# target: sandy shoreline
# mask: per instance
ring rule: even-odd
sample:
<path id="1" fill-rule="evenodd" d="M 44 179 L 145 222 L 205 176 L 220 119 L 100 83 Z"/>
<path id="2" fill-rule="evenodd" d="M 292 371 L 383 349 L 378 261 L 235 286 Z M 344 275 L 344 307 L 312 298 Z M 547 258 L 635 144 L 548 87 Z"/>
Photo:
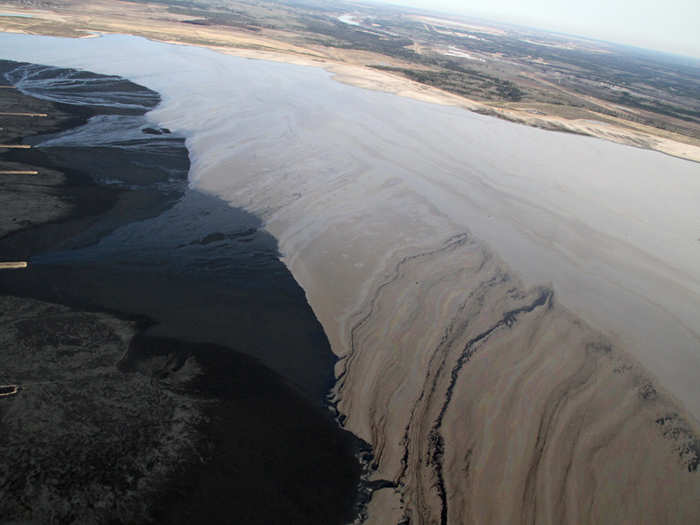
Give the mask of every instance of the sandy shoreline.
<path id="1" fill-rule="evenodd" d="M 312 67 L 319 67 L 333 74 L 334 80 L 353 86 L 392 94 L 410 99 L 434 104 L 457 107 L 470 111 L 537 128 L 553 131 L 579 134 L 630 146 L 657 151 L 675 157 L 700 163 L 700 146 L 686 143 L 655 135 L 652 127 L 637 125 L 637 130 L 604 122 L 596 122 L 586 119 L 569 119 L 548 115 L 534 115 L 527 112 L 495 107 L 407 79 L 397 74 L 393 74 L 363 66 L 330 61 L 325 58 L 310 58 L 302 55 L 207 45 L 200 45 L 202 47 L 233 56 Z M 170 44 L 188 46 L 197 45 L 168 39 L 152 39 Z"/>
<path id="2" fill-rule="evenodd" d="M 199 27 L 192 36 L 169 24 L 187 19 L 184 15 L 166 14 L 165 10 L 160 11 L 163 21 L 153 17 L 149 20 L 128 19 L 128 14 L 112 10 L 106 5 L 96 4 L 96 16 L 86 16 L 69 10 L 61 14 L 46 10 L 18 10 L 11 6 L 1 11 L 19 14 L 28 13 L 52 23 L 73 24 L 79 29 L 71 30 L 75 38 L 88 38 L 106 34 L 129 34 L 145 37 L 154 41 L 187 46 L 198 46 L 239 57 L 323 68 L 332 73 L 337 81 L 358 87 L 395 94 L 399 96 L 436 104 L 460 107 L 467 110 L 542 129 L 580 134 L 618 143 L 661 152 L 679 158 L 700 162 L 700 145 L 691 139 L 674 140 L 673 134 L 663 134 L 651 127 L 607 117 L 605 122 L 596 123 L 588 119 L 571 119 L 495 106 L 452 94 L 436 88 L 415 82 L 399 75 L 371 68 L 366 65 L 376 62 L 377 56 L 360 52 L 339 55 L 331 49 L 317 49 L 289 44 L 269 36 L 260 36 L 241 31 L 225 31 L 209 27 Z M 6 24 L 2 31 L 33 34 L 19 27 Z M 198 39 L 220 40 L 221 44 L 199 43 Z M 178 38 L 168 35 L 174 31 Z M 620 125 L 613 124 L 613 120 L 619 120 Z"/>

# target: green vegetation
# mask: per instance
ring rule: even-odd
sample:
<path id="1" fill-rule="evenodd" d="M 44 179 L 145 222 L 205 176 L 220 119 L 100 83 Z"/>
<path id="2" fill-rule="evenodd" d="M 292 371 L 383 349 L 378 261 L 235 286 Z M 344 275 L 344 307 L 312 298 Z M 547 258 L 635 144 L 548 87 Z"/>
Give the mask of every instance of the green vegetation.
<path id="1" fill-rule="evenodd" d="M 501 100 L 516 102 L 522 100 L 523 92 L 512 82 L 472 71 L 464 70 L 460 71 L 446 70 L 420 70 L 376 65 L 371 67 L 386 71 L 397 72 L 414 81 L 435 87 L 463 96 L 474 99 Z"/>

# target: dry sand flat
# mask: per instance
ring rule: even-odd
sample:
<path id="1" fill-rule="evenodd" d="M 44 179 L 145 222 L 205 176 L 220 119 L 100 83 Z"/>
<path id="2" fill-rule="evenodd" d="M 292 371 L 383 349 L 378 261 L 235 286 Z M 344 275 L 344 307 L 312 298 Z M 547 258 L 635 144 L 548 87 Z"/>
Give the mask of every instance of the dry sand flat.
<path id="1" fill-rule="evenodd" d="M 83 67 L 124 75 L 164 94 L 164 104 L 150 115 L 162 126 L 188 133 L 194 184 L 262 217 L 278 241 L 288 267 L 303 287 L 339 358 L 335 396 L 346 427 L 374 446 L 376 468 L 370 479 L 394 481 L 398 486 L 377 491 L 368 508 L 369 523 L 396 523 L 405 515 L 413 522 L 688 523 L 700 520 L 697 421 L 700 410 L 700 338 L 700 246 L 698 242 L 700 181 L 696 164 L 588 138 L 533 129 L 447 107 L 421 103 L 337 84 L 319 69 L 241 60 L 191 48 L 171 47 L 125 38 L 54 42 L 49 50 L 25 38 L 22 59 Z M 143 58 L 139 65 L 128 59 L 135 51 Z"/>

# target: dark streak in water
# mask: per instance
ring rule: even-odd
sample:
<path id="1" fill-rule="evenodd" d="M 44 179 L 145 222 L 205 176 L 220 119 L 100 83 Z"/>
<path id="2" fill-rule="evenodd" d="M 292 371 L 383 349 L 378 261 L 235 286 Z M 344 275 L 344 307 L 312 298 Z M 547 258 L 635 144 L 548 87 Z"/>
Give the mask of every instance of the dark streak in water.
<path id="1" fill-rule="evenodd" d="M 446 489 L 444 483 L 442 459 L 444 452 L 444 439 L 440 432 L 446 411 L 452 399 L 453 393 L 459 374 L 464 366 L 471 358 L 476 350 L 476 345 L 487 339 L 495 332 L 504 327 L 511 328 L 517 321 L 520 314 L 528 313 L 541 306 L 551 304 L 552 292 L 547 289 L 541 289 L 537 298 L 531 304 L 506 312 L 499 321 L 467 342 L 450 374 L 450 380 L 442 406 L 434 424 L 429 434 L 429 446 L 430 450 L 428 463 L 432 465 L 437 479 L 437 489 L 441 502 L 441 525 L 447 525 L 448 510 Z"/>

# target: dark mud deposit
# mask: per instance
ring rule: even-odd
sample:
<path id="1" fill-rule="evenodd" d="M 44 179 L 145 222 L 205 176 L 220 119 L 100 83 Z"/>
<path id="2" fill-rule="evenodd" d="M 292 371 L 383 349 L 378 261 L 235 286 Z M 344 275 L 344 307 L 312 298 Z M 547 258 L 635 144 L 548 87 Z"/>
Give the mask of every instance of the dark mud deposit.
<path id="1" fill-rule="evenodd" d="M 300 288 L 279 259 L 276 240 L 260 229 L 259 219 L 187 186 L 188 159 L 183 138 L 149 124 L 142 115 L 159 102 L 157 94 L 118 78 L 0 61 L 0 74 L 24 90 L 0 89 L 1 105 L 29 107 L 50 117 L 4 120 L 3 140 L 33 144 L 32 150 L 0 150 L 1 169 L 32 167 L 41 173 L 32 179 L 2 180 L 3 193 L 13 192 L 2 212 L 1 260 L 30 260 L 29 270 L 0 272 L 4 359 L 0 357 L 0 383 L 20 384 L 18 395 L 0 399 L 0 449 L 4 458 L 0 470 L 0 521 L 33 520 L 47 522 L 286 523 L 340 523 L 352 519 L 359 469 L 354 438 L 337 427 L 325 405 L 325 395 L 333 380 L 334 355 Z"/>

